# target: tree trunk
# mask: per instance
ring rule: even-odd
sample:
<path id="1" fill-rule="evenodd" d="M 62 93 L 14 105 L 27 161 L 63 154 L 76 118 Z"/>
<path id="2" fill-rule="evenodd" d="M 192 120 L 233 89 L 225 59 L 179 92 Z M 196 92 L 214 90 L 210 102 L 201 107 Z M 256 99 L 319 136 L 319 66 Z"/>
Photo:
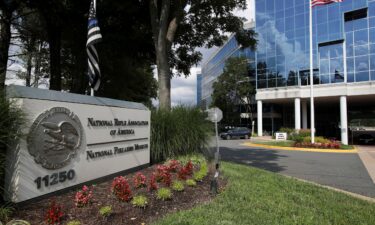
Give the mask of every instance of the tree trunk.
<path id="1" fill-rule="evenodd" d="M 168 110 L 172 109 L 171 108 L 171 97 L 170 93 L 171 87 L 171 82 L 170 67 L 169 67 L 167 51 L 166 52 L 165 46 L 162 45 L 157 48 L 157 59 L 158 81 L 159 103 L 160 108 Z"/>
<path id="2" fill-rule="evenodd" d="M 9 48 L 11 36 L 11 30 L 10 25 L 12 14 L 13 13 L 6 10 L 2 10 L 1 13 L 2 18 L 0 20 L 0 92 L 4 91 L 5 85 L 6 73 L 7 69 L 8 57 Z"/>
<path id="3" fill-rule="evenodd" d="M 35 63 L 34 80 L 34 87 L 39 87 L 40 70 L 41 62 L 41 53 L 43 45 L 43 41 L 39 41 L 41 42 L 39 43 L 35 58 Z"/>
<path id="4" fill-rule="evenodd" d="M 33 56 L 31 52 L 30 51 L 27 57 L 27 61 L 26 76 L 26 86 L 29 87 L 31 86 L 31 76 L 32 64 L 32 60 Z"/>
<path id="5" fill-rule="evenodd" d="M 76 61 L 76 63 L 74 66 L 74 73 L 72 79 L 72 87 L 71 92 L 73 93 L 84 94 L 88 85 L 87 66 L 86 44 L 86 36 L 83 36 L 82 40 L 77 40 L 80 44 L 75 47 L 72 51 Z"/>
<path id="6" fill-rule="evenodd" d="M 48 34 L 50 53 L 50 85 L 49 89 L 51 90 L 55 90 L 60 91 L 62 87 L 61 84 L 61 29 L 58 27 L 50 27 L 48 30 Z"/>
<path id="7" fill-rule="evenodd" d="M 158 0 L 150 0 L 150 12 L 152 29 L 155 49 L 156 55 L 156 60 L 158 75 L 158 84 L 159 106 L 162 109 L 171 110 L 171 98 L 170 93 L 171 83 L 170 78 L 171 80 L 170 68 L 169 64 L 168 55 L 169 50 L 171 41 L 167 39 L 169 20 L 170 4 L 170 0 L 164 0 L 160 2 L 158 7 Z M 173 36 L 173 31 L 170 35 Z"/>

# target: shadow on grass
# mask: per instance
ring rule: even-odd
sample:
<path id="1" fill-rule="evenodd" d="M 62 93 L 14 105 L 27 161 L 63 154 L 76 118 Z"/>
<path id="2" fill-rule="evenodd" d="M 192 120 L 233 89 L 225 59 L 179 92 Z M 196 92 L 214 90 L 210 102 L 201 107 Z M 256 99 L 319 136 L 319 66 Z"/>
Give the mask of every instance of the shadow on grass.
<path id="1" fill-rule="evenodd" d="M 277 162 L 279 158 L 288 157 L 288 156 L 281 154 L 277 151 L 273 150 L 257 149 L 244 149 L 236 148 L 220 147 L 220 152 L 221 160 L 226 161 L 232 162 L 240 164 L 247 165 L 266 170 L 273 172 L 280 172 L 285 170 L 285 166 L 280 166 Z M 211 147 L 211 152 L 213 152 L 217 149 Z"/>

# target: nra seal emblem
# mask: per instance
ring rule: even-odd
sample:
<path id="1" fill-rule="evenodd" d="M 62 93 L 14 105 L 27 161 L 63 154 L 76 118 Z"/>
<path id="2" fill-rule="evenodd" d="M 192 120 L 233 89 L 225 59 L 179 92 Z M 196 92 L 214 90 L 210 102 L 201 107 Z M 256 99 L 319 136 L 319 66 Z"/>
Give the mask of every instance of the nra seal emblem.
<path id="1" fill-rule="evenodd" d="M 63 107 L 54 107 L 39 115 L 32 125 L 27 139 L 27 145 L 29 153 L 33 156 L 36 163 L 41 164 L 41 166 L 47 169 L 53 170 L 62 168 L 70 163 L 71 159 L 75 157 L 78 151 L 82 148 L 83 136 L 83 128 L 79 119 L 75 114 L 68 109 Z"/>

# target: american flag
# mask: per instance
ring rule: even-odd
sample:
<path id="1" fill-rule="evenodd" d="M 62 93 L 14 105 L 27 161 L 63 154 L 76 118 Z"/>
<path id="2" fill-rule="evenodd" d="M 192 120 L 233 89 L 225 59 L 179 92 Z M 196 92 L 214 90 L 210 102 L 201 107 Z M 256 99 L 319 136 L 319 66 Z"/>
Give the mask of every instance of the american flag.
<path id="1" fill-rule="evenodd" d="M 330 4 L 331 3 L 337 2 L 341 2 L 344 0 L 311 0 L 312 4 L 312 7 L 320 5 Z"/>
<path id="2" fill-rule="evenodd" d="M 100 28 L 99 28 L 97 19 L 96 18 L 96 10 L 94 4 L 94 0 L 92 0 L 90 7 L 89 17 L 88 22 L 88 31 L 86 47 L 88 56 L 88 70 L 89 82 L 92 88 L 96 91 L 97 91 L 100 85 L 100 79 L 101 77 L 99 65 L 99 59 L 98 54 L 94 45 L 102 40 L 102 36 L 100 32 Z"/>

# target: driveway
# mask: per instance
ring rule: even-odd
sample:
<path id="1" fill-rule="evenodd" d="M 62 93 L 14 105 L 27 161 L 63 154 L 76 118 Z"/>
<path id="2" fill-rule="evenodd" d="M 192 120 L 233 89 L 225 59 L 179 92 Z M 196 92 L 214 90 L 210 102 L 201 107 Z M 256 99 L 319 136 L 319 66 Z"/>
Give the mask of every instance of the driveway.
<path id="1" fill-rule="evenodd" d="M 324 185 L 330 186 L 370 197 L 375 197 L 375 185 L 369 175 L 361 160 L 357 154 L 324 153 L 306 152 L 278 150 L 273 150 L 251 147 L 247 147 L 239 145 L 245 140 L 219 140 L 220 146 L 221 159 L 227 161 L 253 166 L 262 169 L 290 176 L 315 182 Z"/>

